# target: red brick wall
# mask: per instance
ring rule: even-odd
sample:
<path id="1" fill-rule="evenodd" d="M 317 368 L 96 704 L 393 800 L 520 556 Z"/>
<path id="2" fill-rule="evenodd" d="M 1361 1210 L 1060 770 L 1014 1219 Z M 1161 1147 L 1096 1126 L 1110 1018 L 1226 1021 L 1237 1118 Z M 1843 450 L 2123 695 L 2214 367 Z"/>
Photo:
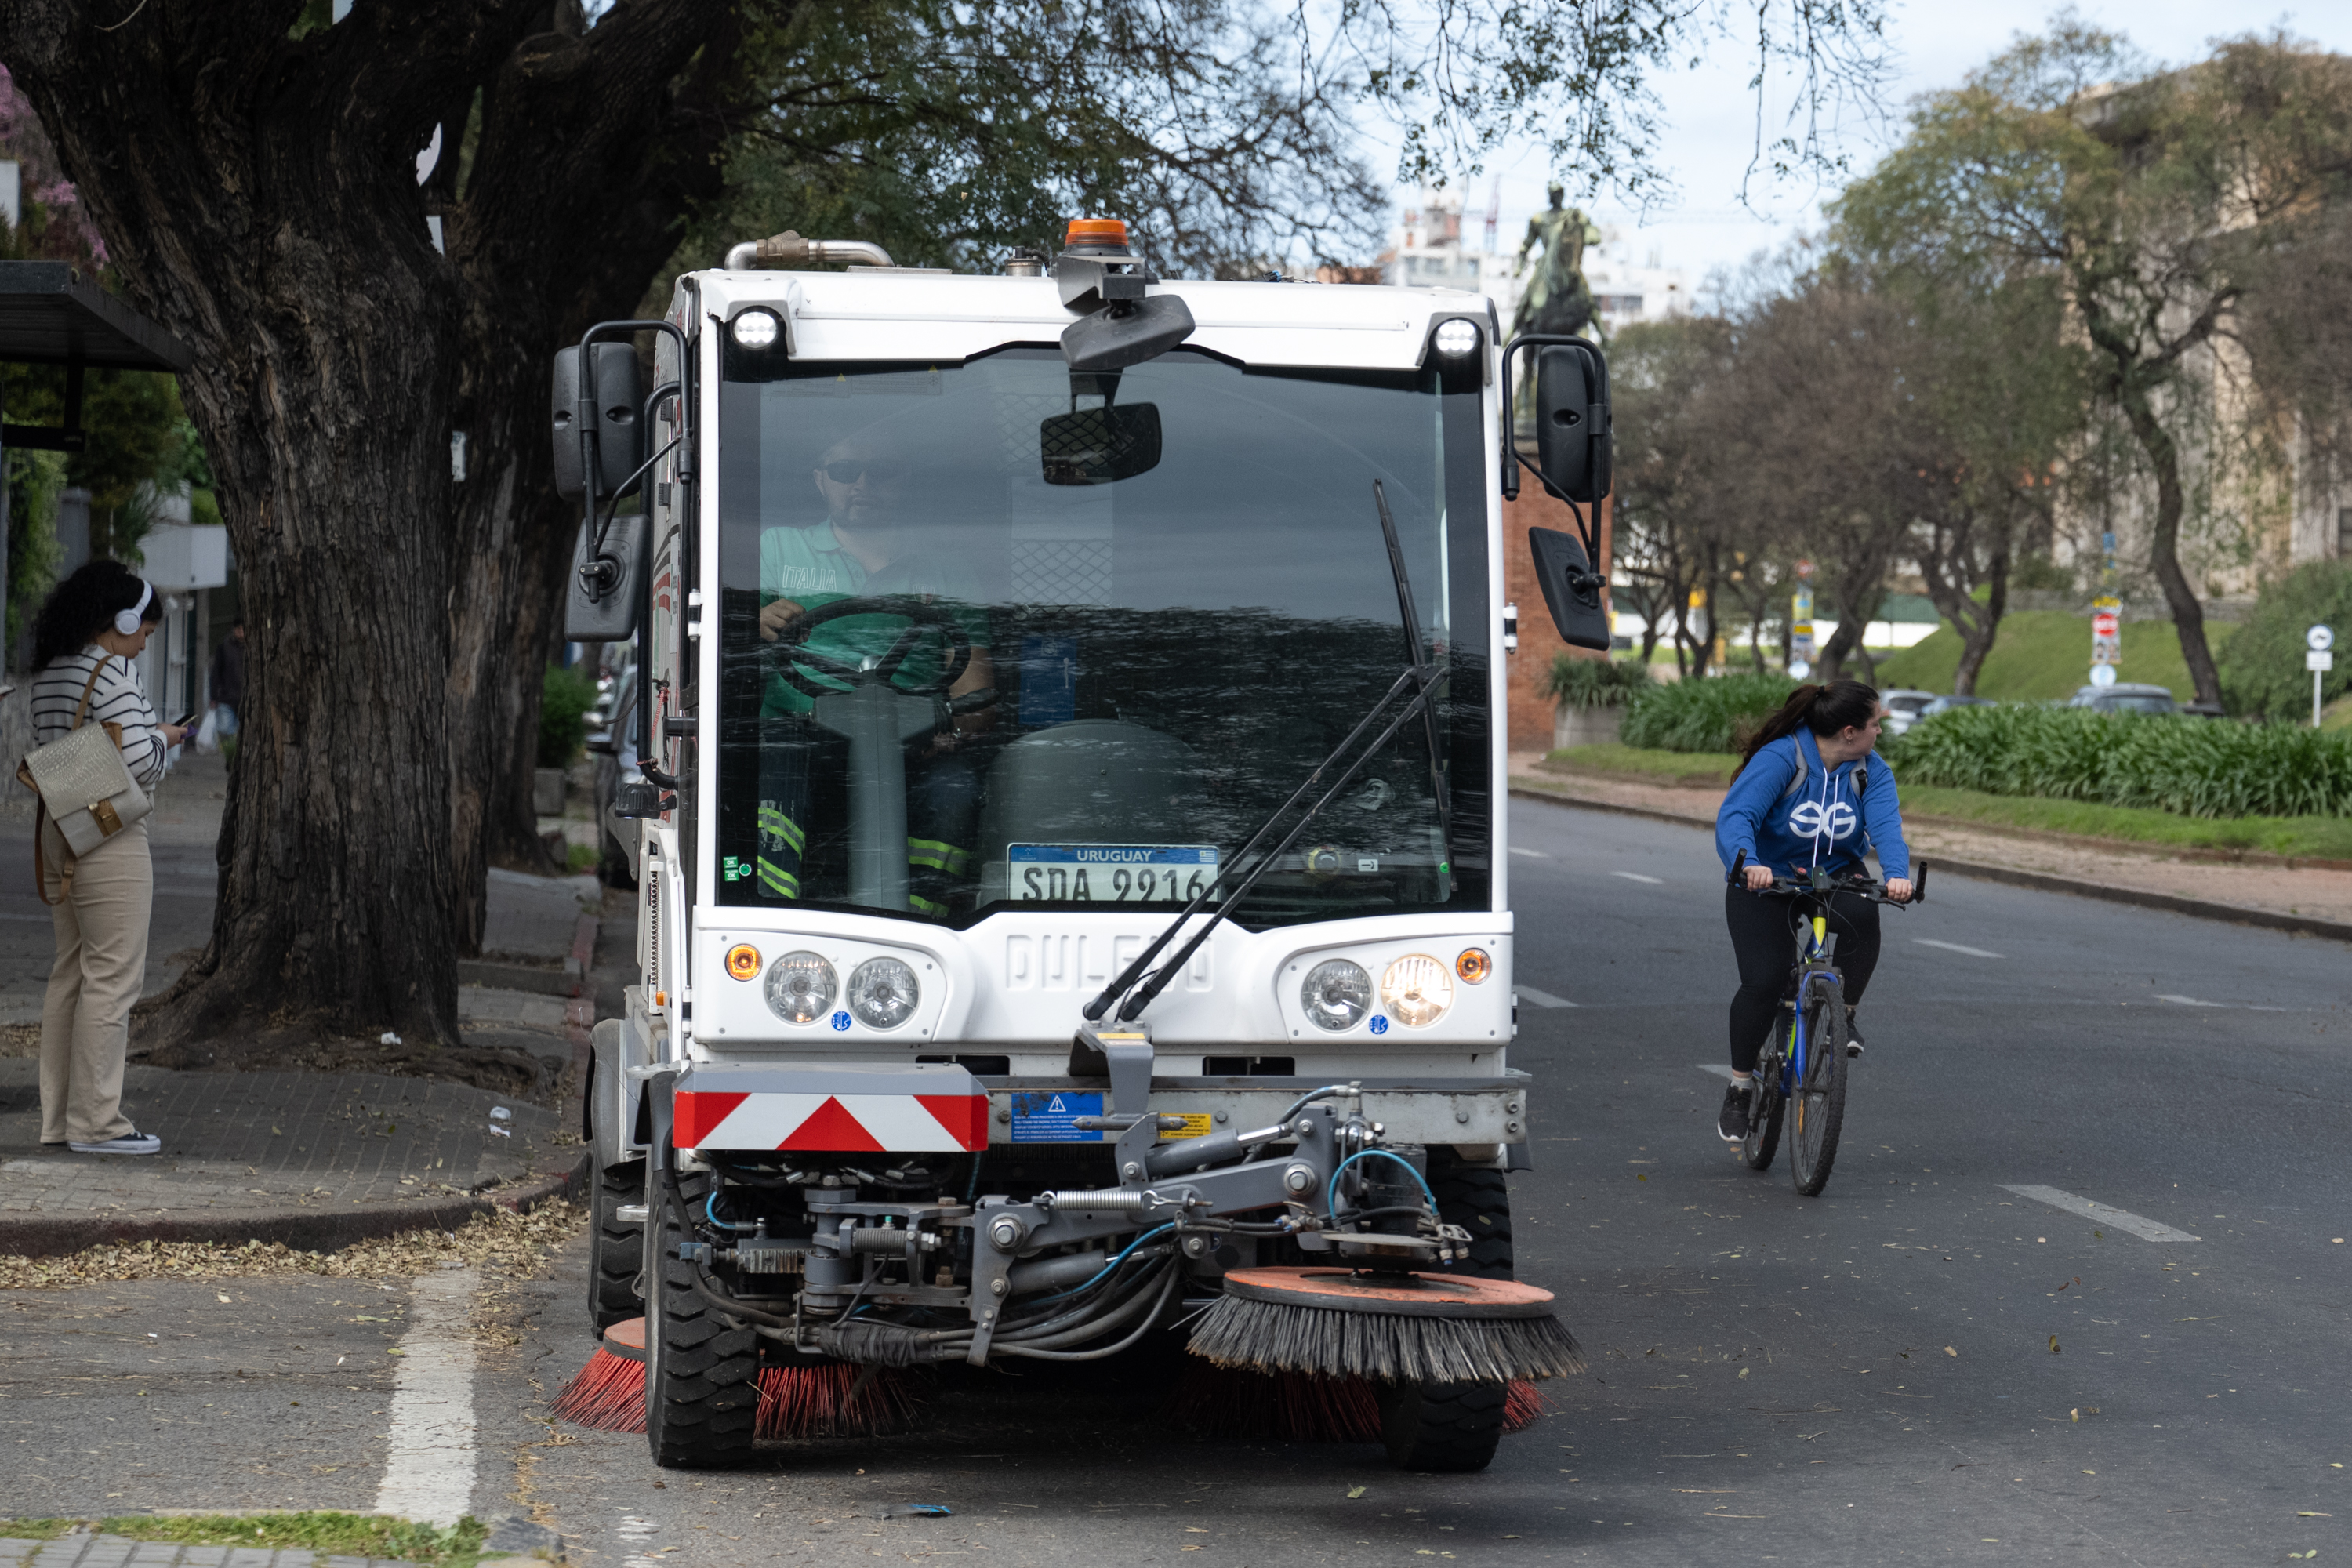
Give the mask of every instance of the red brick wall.
<path id="1" fill-rule="evenodd" d="M 1554 704 L 1541 690 L 1555 656 L 1565 648 L 1548 613 L 1533 568 L 1526 534 L 1530 526 L 1574 531 L 1574 516 L 1567 504 L 1546 496 L 1538 481 L 1525 476 L 1517 500 L 1503 502 L 1503 548 L 1505 563 L 1505 599 L 1519 606 L 1519 649 L 1508 658 L 1509 751 L 1549 751 L 1553 742 Z M 1605 499 L 1600 508 L 1599 540 L 1601 558 L 1596 569 L 1609 575 L 1614 506 Z M 1577 657 L 1603 657 L 1596 652 L 1568 650 Z"/>

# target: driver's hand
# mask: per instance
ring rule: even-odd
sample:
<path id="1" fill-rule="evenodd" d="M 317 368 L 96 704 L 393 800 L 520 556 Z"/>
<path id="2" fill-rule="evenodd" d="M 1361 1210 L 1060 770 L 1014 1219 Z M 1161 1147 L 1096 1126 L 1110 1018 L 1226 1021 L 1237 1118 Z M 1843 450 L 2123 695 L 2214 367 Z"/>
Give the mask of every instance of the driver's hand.
<path id="1" fill-rule="evenodd" d="M 1900 903 L 1908 901 L 1913 893 L 1914 884 L 1909 879 L 1894 878 L 1888 879 L 1885 885 L 1887 897 L 1894 901 Z"/>
<path id="2" fill-rule="evenodd" d="M 797 602 L 781 598 L 762 607 L 760 613 L 759 625 L 761 639 L 771 642 L 776 641 L 782 627 L 804 613 L 803 606 Z"/>
<path id="3" fill-rule="evenodd" d="M 1753 891 L 1760 891 L 1769 889 L 1774 879 L 1774 871 L 1768 866 L 1752 863 L 1744 868 L 1743 875 L 1747 889 Z"/>

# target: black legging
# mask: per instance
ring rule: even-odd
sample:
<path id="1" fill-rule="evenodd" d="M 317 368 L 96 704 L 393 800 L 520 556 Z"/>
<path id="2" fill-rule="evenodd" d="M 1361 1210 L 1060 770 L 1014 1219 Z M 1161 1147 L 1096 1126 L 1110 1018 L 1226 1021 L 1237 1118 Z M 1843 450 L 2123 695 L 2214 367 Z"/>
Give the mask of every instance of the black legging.
<path id="1" fill-rule="evenodd" d="M 1794 966 L 1796 921 L 1806 905 L 1790 897 L 1759 895 L 1736 887 L 1727 887 L 1726 915 L 1741 983 L 1729 1005 L 1730 1064 L 1736 1072 L 1752 1072 L 1768 1033 L 1774 1027 Z M 1879 957 L 1881 937 L 1879 907 L 1856 893 L 1835 893 L 1829 900 L 1830 931 L 1837 936 L 1834 957 L 1843 979 L 1843 998 L 1850 1008 L 1860 1001 Z"/>

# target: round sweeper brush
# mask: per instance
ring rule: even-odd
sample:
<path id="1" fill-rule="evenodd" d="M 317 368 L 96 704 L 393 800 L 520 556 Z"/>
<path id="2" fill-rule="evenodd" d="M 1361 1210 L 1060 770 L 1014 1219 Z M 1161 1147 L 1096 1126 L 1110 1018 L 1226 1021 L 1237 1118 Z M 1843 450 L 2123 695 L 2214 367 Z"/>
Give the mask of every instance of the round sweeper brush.
<path id="1" fill-rule="evenodd" d="M 1551 1312 L 1552 1293 L 1514 1281 L 1398 1273 L 1367 1274 L 1334 1267 L 1241 1268 L 1225 1275 L 1224 1293 L 1192 1330 L 1189 1349 L 1221 1367 L 1365 1378 L 1386 1383 L 1501 1383 L 1571 1374 L 1584 1370 L 1578 1342 Z"/>

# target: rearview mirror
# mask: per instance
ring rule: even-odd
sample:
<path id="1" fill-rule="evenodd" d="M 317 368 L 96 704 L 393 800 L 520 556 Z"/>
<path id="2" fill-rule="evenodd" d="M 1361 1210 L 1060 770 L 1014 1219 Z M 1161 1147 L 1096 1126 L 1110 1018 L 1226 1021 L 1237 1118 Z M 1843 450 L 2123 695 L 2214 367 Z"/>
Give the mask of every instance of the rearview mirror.
<path id="1" fill-rule="evenodd" d="M 555 487 L 566 500 L 579 500 L 585 487 L 585 463 L 593 463 L 598 497 L 612 498 L 644 462 L 643 397 L 635 350 L 627 342 L 599 342 L 589 346 L 591 379 L 583 386 L 580 374 L 582 350 L 576 345 L 558 352 L 551 384 L 551 416 Z M 593 447 L 593 458 L 583 450 Z"/>
<path id="2" fill-rule="evenodd" d="M 1548 484 L 1572 501 L 1591 505 L 1608 493 L 1612 483 L 1612 444 L 1606 366 L 1600 353 L 1586 343 L 1568 342 L 1541 347 L 1536 354 L 1535 423 L 1538 467 Z"/>
<path id="3" fill-rule="evenodd" d="M 1601 591 L 1606 583 L 1592 571 L 1581 542 L 1570 532 L 1531 527 L 1528 542 L 1538 581 L 1549 614 L 1563 640 L 1571 647 L 1605 651 L 1611 647 L 1611 626 Z"/>
<path id="4" fill-rule="evenodd" d="M 1096 485 L 1134 478 L 1157 468 L 1161 458 L 1161 426 L 1157 405 L 1144 403 L 1124 405 L 1108 405 L 1047 416 L 1040 425 L 1040 450 L 1044 481 L 1056 485 Z"/>
<path id="5" fill-rule="evenodd" d="M 599 551 L 591 526 L 583 521 L 576 542 L 572 572 L 567 584 L 564 639 L 582 643 L 626 641 L 635 634 L 650 552 L 650 531 L 645 515 L 634 514 L 612 519 Z"/>

